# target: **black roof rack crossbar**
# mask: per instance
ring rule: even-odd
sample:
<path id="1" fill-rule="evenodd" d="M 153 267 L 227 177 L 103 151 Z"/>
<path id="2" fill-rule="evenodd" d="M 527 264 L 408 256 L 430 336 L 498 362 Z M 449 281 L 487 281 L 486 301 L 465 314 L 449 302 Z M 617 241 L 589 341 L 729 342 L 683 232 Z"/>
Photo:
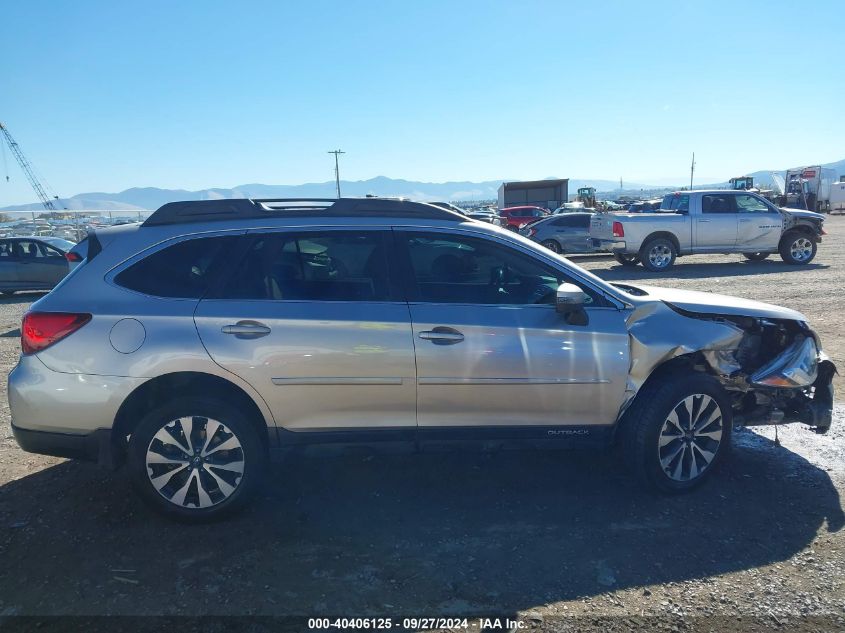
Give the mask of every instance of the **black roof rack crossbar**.
<path id="1" fill-rule="evenodd" d="M 459 221 L 465 219 L 460 214 L 427 204 L 398 199 L 384 198 L 345 198 L 335 199 L 313 198 L 300 198 L 282 199 L 271 198 L 267 199 L 231 199 L 173 202 L 164 205 L 150 215 L 141 226 L 154 226 L 215 221 L 280 218 L 285 217 L 397 217 Z"/>

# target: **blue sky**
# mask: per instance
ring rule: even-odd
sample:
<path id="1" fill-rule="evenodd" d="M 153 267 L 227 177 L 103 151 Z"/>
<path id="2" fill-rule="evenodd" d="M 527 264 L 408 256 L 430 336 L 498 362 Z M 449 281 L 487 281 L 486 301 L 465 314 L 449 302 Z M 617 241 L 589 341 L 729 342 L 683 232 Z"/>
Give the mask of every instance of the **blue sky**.
<path id="1" fill-rule="evenodd" d="M 424 1 L 420 2 L 143 1 L 32 0 L 4 3 L 0 59 L 0 117 L 53 189 L 66 196 L 85 191 L 117 191 L 134 186 L 195 189 L 249 183 L 292 184 L 332 179 L 333 162 L 326 150 L 342 147 L 341 177 L 354 180 L 380 175 L 426 181 L 560 177 L 617 179 L 653 183 L 685 179 L 694 149 L 701 177 L 722 179 L 752 170 L 845 159 L 845 89 L 841 69 L 841 2 L 707 2 Z M 11 183 L 0 178 L 0 206 L 35 200 L 22 174 L 6 150 Z"/>

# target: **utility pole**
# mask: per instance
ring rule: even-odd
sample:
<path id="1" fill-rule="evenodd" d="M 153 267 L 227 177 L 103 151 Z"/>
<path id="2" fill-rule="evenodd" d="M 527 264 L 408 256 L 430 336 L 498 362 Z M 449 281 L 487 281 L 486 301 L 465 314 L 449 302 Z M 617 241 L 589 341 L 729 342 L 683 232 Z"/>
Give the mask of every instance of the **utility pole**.
<path id="1" fill-rule="evenodd" d="M 690 183 L 690 190 L 692 190 L 693 186 L 693 178 L 695 166 L 695 156 L 693 151 L 692 156 L 691 168 Z"/>
<path id="2" fill-rule="evenodd" d="M 334 154 L 335 160 L 336 190 L 337 188 L 337 198 L 341 197 L 340 185 L 338 156 L 341 154 L 345 154 L 345 152 L 339 149 L 327 152 L 330 154 Z"/>

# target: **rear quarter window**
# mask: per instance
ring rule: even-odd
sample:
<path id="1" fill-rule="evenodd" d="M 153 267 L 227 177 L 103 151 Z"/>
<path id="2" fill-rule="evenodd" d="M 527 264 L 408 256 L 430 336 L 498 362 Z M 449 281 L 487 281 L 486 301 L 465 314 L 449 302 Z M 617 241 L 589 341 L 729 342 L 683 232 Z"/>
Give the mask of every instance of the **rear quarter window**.
<path id="1" fill-rule="evenodd" d="M 224 236 L 188 239 L 164 248 L 151 254 L 122 271 L 114 279 L 115 283 L 128 289 L 154 296 L 172 298 L 201 298 L 207 291 L 233 249 L 239 238 L 235 236 Z"/>

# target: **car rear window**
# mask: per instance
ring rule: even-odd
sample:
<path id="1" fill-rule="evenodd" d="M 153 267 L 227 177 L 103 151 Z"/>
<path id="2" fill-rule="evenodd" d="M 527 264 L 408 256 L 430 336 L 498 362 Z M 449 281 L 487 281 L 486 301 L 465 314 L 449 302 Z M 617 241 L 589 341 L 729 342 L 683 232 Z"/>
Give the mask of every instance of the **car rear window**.
<path id="1" fill-rule="evenodd" d="M 660 211 L 673 212 L 688 213 L 689 209 L 689 194 L 669 194 L 664 197 L 660 206 Z"/>
<path id="2" fill-rule="evenodd" d="M 221 236 L 189 239 L 179 242 L 149 255 L 118 274 L 114 282 L 123 287 L 152 296 L 175 298 L 201 298 L 208 290 L 217 270 L 222 267 L 238 240 L 237 236 Z"/>

